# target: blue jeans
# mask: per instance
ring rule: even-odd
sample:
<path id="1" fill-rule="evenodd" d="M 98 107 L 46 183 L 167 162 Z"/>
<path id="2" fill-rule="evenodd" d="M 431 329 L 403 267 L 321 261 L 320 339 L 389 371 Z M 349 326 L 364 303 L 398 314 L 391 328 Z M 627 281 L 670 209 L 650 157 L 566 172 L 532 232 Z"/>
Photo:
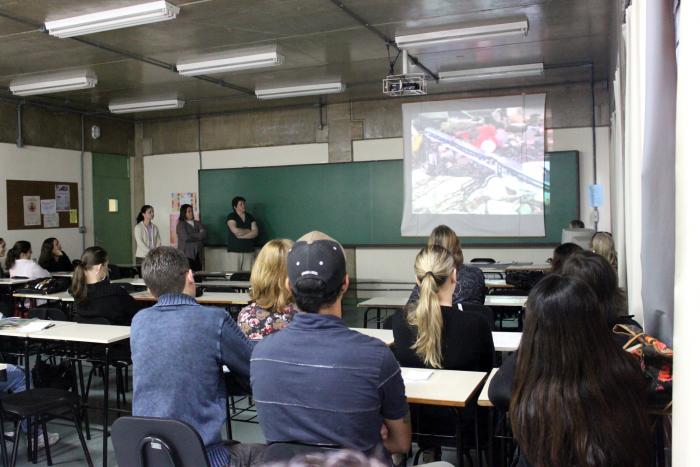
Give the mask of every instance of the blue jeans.
<path id="1" fill-rule="evenodd" d="M 16 393 L 22 392 L 26 390 L 26 380 L 25 378 L 24 369 L 15 365 L 7 364 L 6 373 L 6 381 L 0 381 L 0 392 L 7 393 L 7 392 Z M 24 420 L 21 427 L 23 431 L 27 432 L 27 422 Z"/>

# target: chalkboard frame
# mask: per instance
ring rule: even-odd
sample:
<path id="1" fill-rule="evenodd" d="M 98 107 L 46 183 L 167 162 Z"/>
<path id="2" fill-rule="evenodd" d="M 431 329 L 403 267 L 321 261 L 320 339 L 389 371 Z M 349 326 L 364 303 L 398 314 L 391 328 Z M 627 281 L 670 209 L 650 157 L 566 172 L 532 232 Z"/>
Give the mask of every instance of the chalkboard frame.
<path id="1" fill-rule="evenodd" d="M 240 195 L 246 197 L 246 190 L 218 193 L 217 216 L 208 212 L 212 203 L 209 199 L 210 190 L 202 188 L 210 185 L 207 179 L 211 174 L 228 172 L 239 174 L 253 173 L 268 170 L 284 173 L 305 168 L 328 168 L 357 167 L 362 164 L 372 165 L 393 164 L 401 164 L 403 160 L 385 160 L 383 161 L 349 162 L 325 164 L 302 164 L 294 165 L 235 168 L 200 169 L 198 173 L 200 200 L 200 215 L 210 234 L 207 246 L 216 247 L 225 246 L 225 235 L 223 241 L 218 238 L 213 241 L 211 234 L 213 230 L 211 223 L 222 223 L 225 234 L 225 217 L 231 212 L 230 201 L 233 196 Z M 522 237 L 514 241 L 514 237 L 495 238 L 489 237 L 460 237 L 463 248 L 519 248 L 528 247 L 545 248 L 559 245 L 561 228 L 566 225 L 549 230 L 545 237 Z M 545 157 L 551 161 L 551 158 L 564 156 L 573 158 L 574 174 L 568 174 L 575 182 L 575 201 L 572 206 L 567 206 L 566 221 L 580 217 L 579 155 L 577 151 L 546 152 Z M 403 237 L 401 242 L 360 242 L 339 240 L 345 247 L 409 248 L 424 245 L 427 237 Z M 258 214 L 258 219 L 261 230 L 261 244 L 272 238 L 283 236 L 290 238 L 298 237 L 298 235 L 283 235 L 276 232 L 270 237 L 267 225 L 268 219 Z M 249 193 L 247 210 L 254 215 L 263 211 L 262 203 Z M 401 202 L 396 208 L 400 217 L 403 207 Z M 399 172 L 401 186 L 403 182 L 402 170 Z M 298 189 L 307 187 L 300 182 Z M 224 204 L 226 208 L 222 215 L 221 208 Z M 309 226 L 308 231 L 318 227 Z M 403 189 L 399 198 L 403 199 Z M 550 205 L 546 210 L 553 209 Z M 547 222 L 547 211 L 545 215 Z"/>

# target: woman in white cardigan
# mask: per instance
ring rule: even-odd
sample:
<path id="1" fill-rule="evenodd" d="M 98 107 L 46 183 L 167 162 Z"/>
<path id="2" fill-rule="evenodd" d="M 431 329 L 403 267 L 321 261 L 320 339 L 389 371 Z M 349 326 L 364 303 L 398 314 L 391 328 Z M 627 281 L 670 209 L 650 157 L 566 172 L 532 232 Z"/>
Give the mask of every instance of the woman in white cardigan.
<path id="1" fill-rule="evenodd" d="M 144 205 L 141 209 L 136 221 L 137 223 L 134 229 L 134 236 L 136 244 L 136 264 L 141 265 L 145 257 L 150 250 L 161 245 L 161 241 L 157 226 L 152 222 L 154 215 L 154 210 L 152 206 L 148 205 Z"/>

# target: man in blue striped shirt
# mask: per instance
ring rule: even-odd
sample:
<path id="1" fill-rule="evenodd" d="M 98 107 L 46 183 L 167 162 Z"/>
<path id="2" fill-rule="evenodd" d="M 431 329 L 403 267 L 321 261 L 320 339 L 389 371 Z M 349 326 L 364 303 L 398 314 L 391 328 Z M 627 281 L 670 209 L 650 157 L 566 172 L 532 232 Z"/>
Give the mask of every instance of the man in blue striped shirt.
<path id="1" fill-rule="evenodd" d="M 294 244 L 287 257 L 288 275 L 287 285 L 293 293 L 298 307 L 302 312 L 296 314 L 291 324 L 284 329 L 263 339 L 254 350 L 251 362 L 251 383 L 261 425 L 268 443 L 289 442 L 350 448 L 387 460 L 387 454 L 408 452 L 411 440 L 410 416 L 399 365 L 389 348 L 377 339 L 350 330 L 341 320 L 341 300 L 349 285 L 343 249 L 335 240 L 320 232 L 310 232 Z"/>

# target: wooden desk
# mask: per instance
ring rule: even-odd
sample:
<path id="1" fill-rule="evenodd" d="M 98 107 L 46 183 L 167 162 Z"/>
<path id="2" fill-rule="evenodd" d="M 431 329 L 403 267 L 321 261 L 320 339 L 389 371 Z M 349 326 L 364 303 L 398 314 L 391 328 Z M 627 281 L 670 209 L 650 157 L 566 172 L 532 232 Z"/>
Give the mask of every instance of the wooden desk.
<path id="1" fill-rule="evenodd" d="M 371 311 L 375 311 L 376 315 L 376 328 L 379 329 L 381 325 L 381 311 L 388 309 L 400 310 L 406 305 L 407 297 L 375 297 L 356 304 L 358 308 L 364 308 L 363 328 L 366 328 L 368 323 L 368 315 Z"/>
<path id="2" fill-rule="evenodd" d="M 29 282 L 29 279 L 9 278 L 0 278 L 0 286 L 10 286 L 21 285 L 26 283 Z"/>
<path id="3" fill-rule="evenodd" d="M 75 301 L 74 297 L 67 291 L 52 294 L 28 293 L 14 293 L 11 295 L 15 298 L 21 298 L 38 299 L 50 301 L 73 302 Z"/>
<path id="4" fill-rule="evenodd" d="M 51 273 L 51 276 L 54 277 L 59 277 L 72 278 L 73 271 L 61 271 L 59 272 L 55 272 Z"/>
<path id="5" fill-rule="evenodd" d="M 551 269 L 551 264 L 547 263 L 534 264 L 530 263 L 531 264 L 515 264 L 508 266 L 505 270 L 506 273 L 511 272 L 532 271 L 536 271 L 549 272 Z"/>
<path id="6" fill-rule="evenodd" d="M 249 294 L 245 293 L 219 292 L 206 292 L 201 296 L 196 298 L 196 301 L 201 304 L 214 305 L 222 305 L 226 306 L 233 305 L 246 305 L 250 302 L 250 298 Z M 147 290 L 145 291 L 131 293 L 131 296 L 138 301 L 149 301 L 154 302 L 158 300 Z"/>
<path id="7" fill-rule="evenodd" d="M 479 406 L 486 407 L 494 407 L 490 400 L 488 396 L 488 392 L 490 384 L 495 374 L 498 370 L 498 368 L 494 368 L 490 372 L 482 389 L 479 395 L 477 402 Z"/>
<path id="8" fill-rule="evenodd" d="M 126 284 L 130 285 L 135 286 L 145 287 L 145 283 L 143 279 L 141 278 L 121 278 L 119 279 L 112 280 L 109 282 L 116 284 Z"/>
<path id="9" fill-rule="evenodd" d="M 480 386 L 486 377 L 486 373 L 449 370 L 429 370 L 409 368 L 401 368 L 408 403 L 445 407 L 455 409 L 464 408 L 476 395 Z M 463 467 L 464 463 L 462 431 L 458 414 L 455 416 L 456 424 L 455 430 L 456 436 L 456 448 L 458 459 L 458 467 Z M 408 371 L 413 372 L 432 371 L 431 375 L 427 380 L 419 381 L 408 380 L 405 376 Z M 475 418 L 475 441 L 476 451 L 479 452 L 478 427 L 478 420 Z"/>
<path id="10" fill-rule="evenodd" d="M 506 283 L 505 279 L 485 279 L 485 283 L 486 287 L 490 289 L 495 288 L 514 288 L 514 286 Z"/>
<path id="11" fill-rule="evenodd" d="M 495 350 L 498 352 L 512 352 L 518 349 L 522 335 L 520 332 L 500 332 L 492 332 Z M 392 330 L 388 329 L 356 328 L 350 328 L 353 330 L 369 336 L 377 338 L 387 345 L 391 345 L 394 341 Z"/>
<path id="12" fill-rule="evenodd" d="M 496 295 L 487 295 L 485 298 L 485 305 L 491 307 L 521 307 L 525 305 L 528 296 L 518 296 Z"/>
<path id="13" fill-rule="evenodd" d="M 111 345 L 125 340 L 130 337 L 130 327 L 126 326 L 102 325 L 74 323 L 67 323 L 68 325 L 57 326 L 29 335 L 30 339 L 100 344 L 104 346 L 104 356 L 102 360 L 105 370 L 109 375 L 110 351 Z M 107 376 L 104 381 L 103 398 L 103 441 L 102 446 L 103 452 L 102 463 L 103 467 L 107 467 L 108 439 L 109 384 L 109 380 Z"/>

